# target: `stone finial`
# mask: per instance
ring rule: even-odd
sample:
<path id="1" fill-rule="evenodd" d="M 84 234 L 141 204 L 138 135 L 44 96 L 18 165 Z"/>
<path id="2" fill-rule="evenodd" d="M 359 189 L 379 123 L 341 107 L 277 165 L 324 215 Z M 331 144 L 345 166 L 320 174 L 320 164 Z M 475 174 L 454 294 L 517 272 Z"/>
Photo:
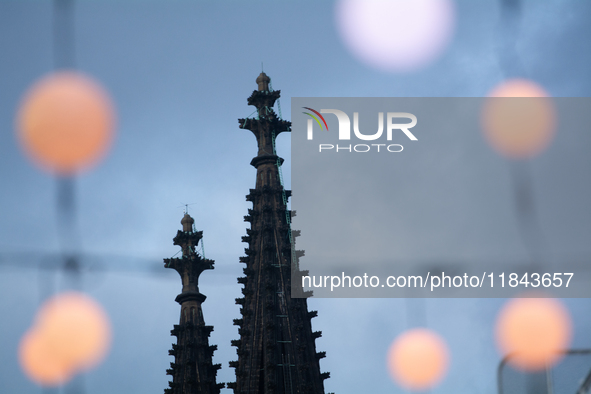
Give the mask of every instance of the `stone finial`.
<path id="1" fill-rule="evenodd" d="M 186 232 L 192 232 L 193 230 L 194 219 L 187 213 L 185 213 L 181 221 L 181 223 L 183 227 L 183 231 Z"/>
<path id="2" fill-rule="evenodd" d="M 268 77 L 264 72 L 260 72 L 262 73 L 257 77 L 256 82 L 258 85 L 258 90 L 261 91 L 269 91 L 269 87 L 268 85 L 270 81 L 270 77 Z"/>

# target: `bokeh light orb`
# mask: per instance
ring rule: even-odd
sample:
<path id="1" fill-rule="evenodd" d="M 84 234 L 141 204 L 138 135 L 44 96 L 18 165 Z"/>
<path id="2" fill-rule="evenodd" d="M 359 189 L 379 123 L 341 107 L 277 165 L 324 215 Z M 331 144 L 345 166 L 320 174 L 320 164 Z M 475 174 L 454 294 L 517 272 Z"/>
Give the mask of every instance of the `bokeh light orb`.
<path id="1" fill-rule="evenodd" d="M 71 379 L 72 375 L 72 366 L 57 357 L 53 347 L 55 346 L 48 337 L 38 330 L 29 330 L 22 338 L 18 350 L 19 362 L 26 375 L 33 381 L 42 386 L 46 386 L 53 387 L 62 385 Z"/>
<path id="2" fill-rule="evenodd" d="M 337 29 L 346 46 L 355 56 L 368 65 L 387 72 L 408 72 L 421 68 L 436 59 L 450 43 L 455 25 L 455 8 L 452 0 L 337 0 L 335 14 Z"/>
<path id="3" fill-rule="evenodd" d="M 405 332 L 395 339 L 388 352 L 388 369 L 393 379 L 399 384 L 409 390 L 424 390 L 432 387 L 439 383 L 447 371 L 449 362 L 449 352 L 446 344 L 440 336 L 431 330 L 421 328 L 417 328 Z"/>
<path id="4" fill-rule="evenodd" d="M 92 368 L 102 361 L 108 352 L 111 341 L 111 328 L 109 318 L 100 305 L 89 297 L 81 293 L 69 292 L 55 296 L 44 303 L 38 312 L 34 326 L 22 337 L 19 349 L 19 360 L 22 368 L 30 379 L 43 386 L 56 386 L 64 384 L 76 373 Z"/>
<path id="5" fill-rule="evenodd" d="M 556 130 L 556 113 L 552 100 L 544 89 L 534 82 L 522 79 L 513 79 L 502 83 L 493 89 L 489 94 L 483 105 L 482 118 L 482 128 L 489 143 L 498 153 L 509 158 L 516 159 L 530 158 L 544 151 L 551 142 Z"/>
<path id="6" fill-rule="evenodd" d="M 71 175 L 87 168 L 98 162 L 107 152 L 113 140 L 115 117 L 113 106 L 108 95 L 102 87 L 92 79 L 82 74 L 70 70 L 49 74 L 34 84 L 25 95 L 17 115 L 16 126 L 20 143 L 27 155 L 37 164 L 48 171 L 62 175 Z"/>
<path id="7" fill-rule="evenodd" d="M 509 362 L 517 368 L 527 371 L 534 371 L 541 370 L 556 363 L 561 357 L 561 352 L 567 348 L 570 342 L 572 334 L 572 324 L 570 316 L 565 307 L 557 300 L 545 298 L 520 298 L 509 301 L 503 308 L 497 319 L 496 328 L 496 338 L 498 347 L 503 354 L 510 355 Z"/>
<path id="8" fill-rule="evenodd" d="M 56 346 L 55 351 L 59 358 L 69 365 L 75 366 L 76 370 L 86 370 L 98 364 L 106 355 L 110 347 L 111 337 L 111 331 L 109 319 L 107 315 L 99 304 L 89 297 L 81 293 L 73 292 L 67 292 L 52 298 L 43 305 L 37 317 L 37 326 Z"/>
<path id="9" fill-rule="evenodd" d="M 510 79 L 501 83 L 493 88 L 486 96 L 490 97 L 550 97 L 549 93 L 545 89 L 535 82 L 526 79 L 516 78 L 514 79 Z"/>

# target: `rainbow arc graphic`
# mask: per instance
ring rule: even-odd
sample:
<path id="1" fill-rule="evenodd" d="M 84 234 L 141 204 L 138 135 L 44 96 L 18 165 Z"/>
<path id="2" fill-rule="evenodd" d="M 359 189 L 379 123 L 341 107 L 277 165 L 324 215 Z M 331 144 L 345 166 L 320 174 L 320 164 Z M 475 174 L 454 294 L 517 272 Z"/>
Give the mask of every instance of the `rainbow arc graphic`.
<path id="1" fill-rule="evenodd" d="M 311 108 L 307 107 L 301 107 L 308 110 L 314 113 L 315 114 L 312 114 L 308 112 L 302 112 L 305 114 L 313 118 L 319 125 L 322 131 L 323 127 L 322 124 L 320 121 L 320 120 L 321 119 L 325 126 L 327 131 L 328 131 L 328 127 L 326 122 L 323 116 L 317 111 Z M 319 120 L 318 117 L 321 118 Z"/>

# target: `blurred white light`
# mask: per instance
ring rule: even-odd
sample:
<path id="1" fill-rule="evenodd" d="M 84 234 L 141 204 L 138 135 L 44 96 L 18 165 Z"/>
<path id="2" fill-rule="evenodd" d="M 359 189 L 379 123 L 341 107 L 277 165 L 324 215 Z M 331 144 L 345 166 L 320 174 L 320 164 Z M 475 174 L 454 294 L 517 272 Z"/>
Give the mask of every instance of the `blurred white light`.
<path id="1" fill-rule="evenodd" d="M 408 72 L 423 67 L 438 57 L 450 42 L 455 27 L 455 8 L 452 0 L 337 0 L 335 13 L 337 28 L 348 49 L 363 62 L 378 69 L 390 72 Z"/>

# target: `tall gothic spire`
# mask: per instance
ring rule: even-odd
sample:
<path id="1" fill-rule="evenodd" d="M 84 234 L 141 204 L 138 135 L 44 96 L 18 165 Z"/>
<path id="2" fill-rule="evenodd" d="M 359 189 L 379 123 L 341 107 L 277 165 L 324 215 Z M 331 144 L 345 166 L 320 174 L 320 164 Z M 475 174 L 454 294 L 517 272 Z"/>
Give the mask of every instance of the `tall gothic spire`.
<path id="1" fill-rule="evenodd" d="M 325 356 L 324 352 L 316 353 L 315 341 L 322 333 L 312 332 L 311 319 L 317 315 L 316 311 L 308 312 L 306 298 L 291 298 L 292 260 L 304 252 L 292 252 L 291 212 L 287 210 L 287 200 L 292 192 L 283 189 L 280 167 L 284 161 L 275 154 L 275 138 L 280 132 L 291 131 L 291 122 L 282 120 L 275 114 L 273 107 L 281 92 L 270 88 L 270 79 L 263 71 L 256 80 L 258 88 L 248 99 L 248 104 L 257 107 L 257 118 L 238 119 L 240 128 L 249 130 L 255 135 L 258 145 L 258 155 L 250 162 L 257 170 L 255 187 L 245 198 L 253 204 L 244 220 L 252 224 L 243 240 L 249 245 L 245 250 L 246 256 L 239 259 L 246 264 L 244 277 L 238 278 L 238 282 L 244 285 L 242 292 L 244 297 L 235 300 L 241 307 L 242 318 L 233 321 L 239 328 L 240 339 L 231 342 L 237 348 L 238 360 L 229 363 L 236 369 L 236 382 L 227 384 L 237 394 L 324 394 L 324 379 L 329 378 L 329 373 L 320 373 L 319 359 Z M 302 274 L 296 269 L 293 274 Z"/>
<path id="2" fill-rule="evenodd" d="M 186 213 L 181 221 L 184 230 L 178 231 L 176 236 L 173 240 L 174 244 L 180 246 L 182 251 L 182 257 L 176 258 L 164 259 L 165 267 L 174 269 L 180 274 L 182 282 L 182 292 L 176 297 L 176 301 L 181 305 L 180 323 L 171 331 L 171 335 L 177 336 L 177 342 L 168 353 L 176 358 L 166 373 L 173 376 L 173 381 L 169 383 L 169 388 L 165 389 L 165 394 L 218 394 L 225 384 L 216 384 L 216 374 L 221 364 L 212 365 L 212 353 L 217 349 L 217 345 L 209 346 L 209 337 L 214 327 L 205 325 L 201 305 L 207 297 L 199 292 L 198 281 L 200 275 L 204 270 L 213 269 L 214 261 L 205 258 L 196 252 L 196 248 L 202 237 L 202 231 L 193 231 L 194 219 Z"/>

